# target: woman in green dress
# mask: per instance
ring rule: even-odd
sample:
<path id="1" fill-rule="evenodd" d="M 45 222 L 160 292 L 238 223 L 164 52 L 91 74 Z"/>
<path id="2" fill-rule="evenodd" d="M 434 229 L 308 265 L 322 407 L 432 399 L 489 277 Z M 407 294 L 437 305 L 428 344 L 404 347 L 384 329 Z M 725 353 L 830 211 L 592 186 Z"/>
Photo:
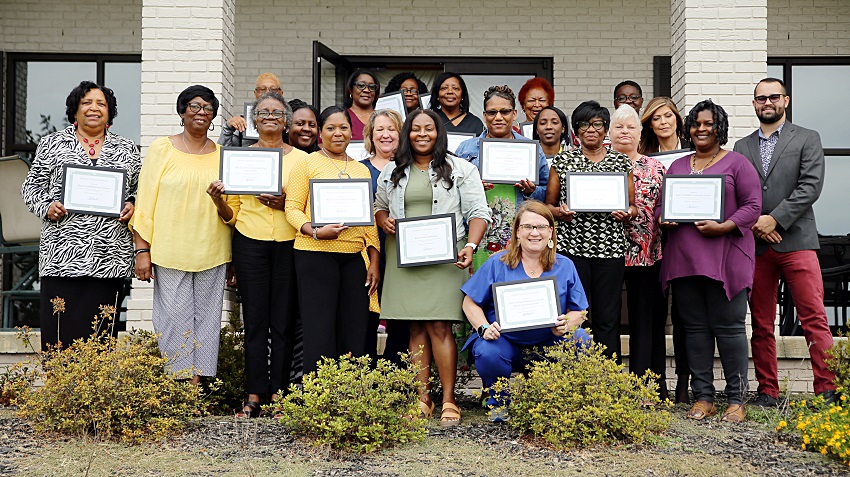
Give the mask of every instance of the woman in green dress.
<path id="1" fill-rule="evenodd" d="M 411 352 L 415 355 L 414 364 L 419 367 L 420 405 L 423 415 L 430 418 L 435 406 L 430 397 L 430 369 L 432 358 L 436 363 L 443 391 L 443 402 L 440 423 L 443 427 L 459 424 L 461 416 L 454 397 L 457 365 L 457 349 L 452 330 L 452 323 L 463 321 L 461 287 L 468 276 L 467 268 L 471 265 L 474 251 L 491 221 L 479 173 L 473 165 L 448 154 L 446 130 L 436 114 L 429 110 L 417 110 L 409 115 L 402 128 L 394 167 L 386 167 L 378 178 L 375 206 L 376 224 L 386 232 L 387 262 L 381 309 L 381 319 L 409 321 Z M 455 216 L 458 256 L 457 263 L 398 268 L 396 258 L 395 219 L 451 213 Z"/>

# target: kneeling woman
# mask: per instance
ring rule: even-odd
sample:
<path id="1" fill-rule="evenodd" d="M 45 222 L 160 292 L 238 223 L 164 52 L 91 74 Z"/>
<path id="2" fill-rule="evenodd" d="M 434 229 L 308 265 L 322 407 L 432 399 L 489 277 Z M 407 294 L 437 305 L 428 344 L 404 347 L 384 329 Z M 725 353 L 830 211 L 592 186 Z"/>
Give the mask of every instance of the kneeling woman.
<path id="1" fill-rule="evenodd" d="M 472 335 L 463 348 L 471 347 L 476 367 L 485 388 L 491 388 L 500 377 L 508 378 L 513 371 L 522 371 L 527 363 L 523 353 L 523 348 L 549 346 L 563 340 L 567 331 L 582 324 L 588 303 L 575 267 L 571 260 L 555 253 L 553 216 L 544 204 L 535 200 L 528 200 L 522 204 L 518 210 L 512 226 L 512 236 L 508 248 L 491 256 L 460 290 L 465 294 L 463 308 L 468 320 L 477 333 Z M 561 310 L 566 310 L 566 314 L 560 316 L 555 327 L 549 328 L 501 333 L 500 326 L 496 321 L 494 301 L 490 286 L 494 283 L 552 276 L 557 279 Z M 500 422 L 506 419 L 506 413 L 498 408 L 506 405 L 505 396 L 497 396 L 491 391 L 487 404 L 495 409 L 490 414 L 491 421 Z M 577 328 L 573 338 L 589 344 L 591 340 L 583 328 Z"/>

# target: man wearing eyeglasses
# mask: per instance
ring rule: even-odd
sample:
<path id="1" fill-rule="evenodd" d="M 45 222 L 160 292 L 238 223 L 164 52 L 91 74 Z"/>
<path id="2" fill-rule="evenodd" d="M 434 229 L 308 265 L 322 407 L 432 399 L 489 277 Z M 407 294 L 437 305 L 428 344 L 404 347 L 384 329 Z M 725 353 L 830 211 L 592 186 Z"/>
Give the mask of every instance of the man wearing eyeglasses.
<path id="1" fill-rule="evenodd" d="M 829 403 L 837 401 L 834 382 L 835 375 L 827 369 L 825 352 L 833 343 L 823 303 L 824 289 L 816 252 L 819 245 L 813 205 L 821 193 L 825 168 L 824 154 L 818 132 L 787 122 L 785 111 L 790 102 L 783 80 L 765 77 L 755 88 L 753 105 L 761 127 L 736 143 L 733 149 L 745 155 L 760 174 L 763 192 L 763 211 L 753 228 L 757 254 L 753 287 L 750 302 L 753 332 L 751 341 L 753 358 L 758 387 L 758 396 L 750 404 L 765 407 L 777 406 L 779 394 L 774 324 L 776 316 L 777 290 L 780 275 L 787 281 L 809 348 L 814 378 L 814 391 Z"/>
<path id="2" fill-rule="evenodd" d="M 239 115 L 232 117 L 223 127 L 218 142 L 221 146 L 246 147 L 255 144 L 258 140 L 257 138 L 243 137 L 248 125 L 244 115 Z M 274 92 L 283 95 L 282 84 L 278 76 L 272 73 L 267 72 L 259 75 L 256 80 L 254 92 L 255 100 L 263 94 L 267 92 Z"/>
<path id="3" fill-rule="evenodd" d="M 623 104 L 630 104 L 640 115 L 640 111 L 643 104 L 642 90 L 639 84 L 631 80 L 625 80 L 617 85 L 614 90 L 614 110 L 618 109 Z"/>

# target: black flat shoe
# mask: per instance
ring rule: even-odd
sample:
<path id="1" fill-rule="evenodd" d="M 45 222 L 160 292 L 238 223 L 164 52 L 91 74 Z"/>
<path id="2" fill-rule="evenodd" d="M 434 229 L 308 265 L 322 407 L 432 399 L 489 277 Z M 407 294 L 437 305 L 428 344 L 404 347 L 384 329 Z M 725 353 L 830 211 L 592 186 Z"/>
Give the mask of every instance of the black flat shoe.
<path id="1" fill-rule="evenodd" d="M 259 402 L 255 401 L 247 401 L 243 408 L 243 410 L 235 415 L 235 417 L 240 418 L 255 418 L 259 417 L 261 411 L 261 407 Z"/>

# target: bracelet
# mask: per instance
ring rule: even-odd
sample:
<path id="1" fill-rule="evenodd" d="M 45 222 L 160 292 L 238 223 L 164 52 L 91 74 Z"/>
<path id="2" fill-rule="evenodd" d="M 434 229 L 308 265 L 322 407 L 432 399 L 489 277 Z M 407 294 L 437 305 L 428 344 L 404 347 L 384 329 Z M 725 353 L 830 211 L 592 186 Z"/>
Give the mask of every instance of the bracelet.
<path id="1" fill-rule="evenodd" d="M 136 249 L 134 252 L 134 257 L 135 257 L 141 253 L 150 253 L 150 249 L 148 248 L 143 248 L 141 249 Z"/>
<path id="2" fill-rule="evenodd" d="M 469 242 L 465 244 L 464 248 L 469 247 L 470 247 L 473 249 L 473 253 L 477 252 L 478 244 L 472 243 L 473 242 Z"/>
<path id="3" fill-rule="evenodd" d="M 318 230 L 322 227 L 314 227 L 312 232 L 312 236 L 314 239 L 315 240 L 320 240 L 317 236 L 317 234 Z"/>

